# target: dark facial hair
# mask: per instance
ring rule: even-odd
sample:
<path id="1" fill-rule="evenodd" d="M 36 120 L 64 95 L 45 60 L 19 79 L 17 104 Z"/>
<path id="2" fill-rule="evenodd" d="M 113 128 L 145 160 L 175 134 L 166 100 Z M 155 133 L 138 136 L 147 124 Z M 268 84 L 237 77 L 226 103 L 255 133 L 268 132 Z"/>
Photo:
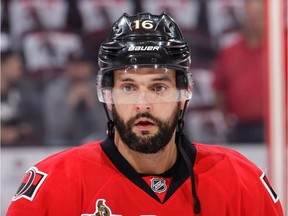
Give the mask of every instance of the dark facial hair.
<path id="1" fill-rule="evenodd" d="M 134 117 L 131 118 L 125 123 L 123 119 L 121 118 L 114 105 L 112 107 L 112 113 L 116 129 L 118 132 L 122 141 L 131 149 L 135 151 L 147 154 L 156 153 L 164 149 L 164 147 L 168 144 L 172 137 L 174 131 L 176 127 L 180 113 L 180 103 L 178 103 L 173 112 L 171 117 L 165 121 L 159 119 L 153 116 L 147 112 L 139 113 Z M 149 131 L 143 131 L 141 136 L 136 135 L 132 130 L 133 127 L 136 120 L 141 117 L 150 118 L 158 127 L 158 132 L 153 135 L 149 135 Z"/>

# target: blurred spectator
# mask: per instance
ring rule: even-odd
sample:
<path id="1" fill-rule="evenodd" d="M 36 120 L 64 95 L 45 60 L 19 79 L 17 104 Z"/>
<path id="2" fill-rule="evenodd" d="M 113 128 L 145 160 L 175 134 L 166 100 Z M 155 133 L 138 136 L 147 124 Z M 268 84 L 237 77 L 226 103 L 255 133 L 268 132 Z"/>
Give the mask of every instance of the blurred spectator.
<path id="1" fill-rule="evenodd" d="M 83 36 L 87 44 L 93 44 L 106 39 L 107 32 L 109 31 L 109 27 L 113 24 L 116 19 L 124 13 L 133 14 L 135 9 L 135 0 L 108 0 L 110 1 L 104 0 L 73 0 L 76 1 L 79 12 L 82 19 L 83 29 Z"/>
<path id="2" fill-rule="evenodd" d="M 13 40 L 12 47 L 15 49 L 20 50 L 23 54 L 27 76 L 35 82 L 39 90 L 42 90 L 48 81 L 56 77 L 63 71 L 63 67 L 67 58 L 67 54 L 79 49 L 81 46 L 81 38 L 79 34 L 81 26 L 77 30 L 68 29 L 67 22 L 71 25 L 71 17 L 70 10 L 73 10 L 73 6 L 72 2 L 64 0 L 41 1 L 37 0 L 10 0 L 5 8 L 7 11 L 4 10 L 8 15 L 10 27 L 10 34 Z M 77 22 L 75 17 L 72 22 Z M 76 17 L 77 13 L 73 16 Z"/>
<path id="3" fill-rule="evenodd" d="M 69 7 L 68 2 L 69 1 L 63 0 L 10 0 L 6 2 L 8 2 L 8 11 L 10 23 L 10 30 L 12 38 L 14 42 L 14 48 L 20 48 L 22 44 L 23 36 L 29 32 L 34 31 L 39 31 L 40 29 L 48 31 L 53 30 L 64 30 L 66 27 L 66 21 Z"/>
<path id="4" fill-rule="evenodd" d="M 231 142 L 264 142 L 264 91 L 263 86 L 264 80 L 264 72 L 263 57 L 264 59 L 263 34 L 264 23 L 263 16 L 263 4 L 262 0 L 245 0 L 245 18 L 240 38 L 235 43 L 224 48 L 220 52 L 214 69 L 215 73 L 215 79 L 214 86 L 217 92 L 217 105 L 223 112 L 229 129 L 228 140 Z"/>
<path id="5" fill-rule="evenodd" d="M 45 132 L 46 130 L 45 143 L 48 145 L 77 145 L 82 143 L 84 139 L 90 136 L 98 137 L 96 139 L 101 139 L 104 133 L 105 136 L 105 128 L 101 122 L 105 120 L 105 114 L 100 103 L 98 102 L 96 92 L 94 71 L 93 62 L 91 62 L 87 53 L 74 53 L 69 56 L 65 71 L 62 76 L 55 80 L 50 82 L 45 91 L 44 98 Z"/>
<path id="6" fill-rule="evenodd" d="M 41 129 L 41 105 L 40 100 L 30 83 L 23 78 L 23 66 L 22 61 L 19 55 L 10 51 L 3 51 L 1 54 L 1 146 L 6 146 L 40 145 Z"/>
<path id="7" fill-rule="evenodd" d="M 81 49 L 82 43 L 81 38 L 76 34 L 70 32 L 62 31 L 47 31 L 41 30 L 39 31 L 30 32 L 23 37 L 23 51 L 27 73 L 30 78 L 38 84 L 39 88 L 43 88 L 47 82 L 59 76 L 63 72 L 63 68 L 66 60 L 69 53 L 74 52 Z"/>
<path id="8" fill-rule="evenodd" d="M 213 78 L 213 71 L 202 68 L 193 68 L 192 73 L 194 78 L 193 79 L 195 83 L 193 87 L 193 98 L 188 107 L 187 108 L 187 112 L 185 115 L 185 128 L 188 138 L 196 142 L 209 143 L 224 143 L 227 141 L 225 135 L 226 130 L 226 126 L 224 122 L 223 116 L 220 110 L 215 107 L 215 94 L 214 90 L 212 86 Z"/>

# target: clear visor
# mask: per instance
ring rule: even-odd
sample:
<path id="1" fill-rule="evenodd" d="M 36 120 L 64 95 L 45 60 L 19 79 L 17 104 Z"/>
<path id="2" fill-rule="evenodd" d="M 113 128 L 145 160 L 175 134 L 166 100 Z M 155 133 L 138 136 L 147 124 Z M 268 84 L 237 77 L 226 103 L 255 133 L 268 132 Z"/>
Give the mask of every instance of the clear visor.
<path id="1" fill-rule="evenodd" d="M 177 87 L 176 78 L 176 70 L 164 67 L 128 67 L 124 69 L 115 70 L 113 76 L 114 76 L 113 83 L 113 87 L 103 87 L 103 77 L 106 78 L 100 72 L 97 78 L 97 89 L 99 101 L 104 103 L 113 104 L 135 104 L 142 103 L 146 104 L 163 103 L 168 103 L 189 100 L 192 98 L 192 78 L 190 74 L 187 77 L 187 86 L 185 89 Z"/>

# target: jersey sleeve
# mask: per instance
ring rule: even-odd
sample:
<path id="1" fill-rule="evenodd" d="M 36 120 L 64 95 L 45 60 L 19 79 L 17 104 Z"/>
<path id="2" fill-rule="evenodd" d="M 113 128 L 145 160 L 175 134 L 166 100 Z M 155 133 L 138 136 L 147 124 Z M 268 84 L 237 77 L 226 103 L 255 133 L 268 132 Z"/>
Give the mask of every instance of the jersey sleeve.
<path id="1" fill-rule="evenodd" d="M 237 164 L 236 166 L 238 174 L 239 181 L 241 185 L 241 215 L 246 216 L 254 215 L 261 216 L 271 215 L 276 216 L 284 216 L 284 215 L 280 201 L 264 172 L 259 168 L 240 154 L 235 152 L 237 156 L 236 162 Z"/>
<path id="2" fill-rule="evenodd" d="M 68 151 L 64 153 L 52 156 L 30 168 L 26 173 L 18 189 L 17 193 L 13 196 L 12 201 L 8 209 L 7 216 L 19 216 L 17 215 L 26 216 L 40 216 L 47 215 L 51 216 L 62 215 L 78 216 L 81 215 L 81 177 L 78 159 L 76 151 Z"/>

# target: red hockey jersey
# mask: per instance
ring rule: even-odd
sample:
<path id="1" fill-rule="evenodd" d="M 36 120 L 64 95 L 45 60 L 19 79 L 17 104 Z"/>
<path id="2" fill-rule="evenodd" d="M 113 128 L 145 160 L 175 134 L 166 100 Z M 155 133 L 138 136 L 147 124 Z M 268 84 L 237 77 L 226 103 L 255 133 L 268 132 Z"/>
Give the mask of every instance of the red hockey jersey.
<path id="1" fill-rule="evenodd" d="M 194 214 L 191 182 L 184 159 L 179 156 L 175 165 L 161 176 L 151 176 L 151 181 L 147 180 L 148 176 L 140 176 L 122 156 L 118 151 L 112 140 L 108 139 L 102 142 L 96 142 L 73 148 L 49 157 L 28 170 L 8 210 L 7 216 L 60 216 L 110 216 L 114 215 L 133 216 L 161 216 L 174 215 L 231 216 L 283 216 L 283 214 L 279 200 L 262 171 L 237 152 L 219 146 L 191 143 L 186 140 L 182 143 L 184 148 L 194 164 L 193 168 L 195 175 L 197 192 L 201 205 L 201 213 Z M 166 193 L 162 200 L 158 197 L 160 193 Z M 170 184 L 165 184 L 168 178 Z"/>

